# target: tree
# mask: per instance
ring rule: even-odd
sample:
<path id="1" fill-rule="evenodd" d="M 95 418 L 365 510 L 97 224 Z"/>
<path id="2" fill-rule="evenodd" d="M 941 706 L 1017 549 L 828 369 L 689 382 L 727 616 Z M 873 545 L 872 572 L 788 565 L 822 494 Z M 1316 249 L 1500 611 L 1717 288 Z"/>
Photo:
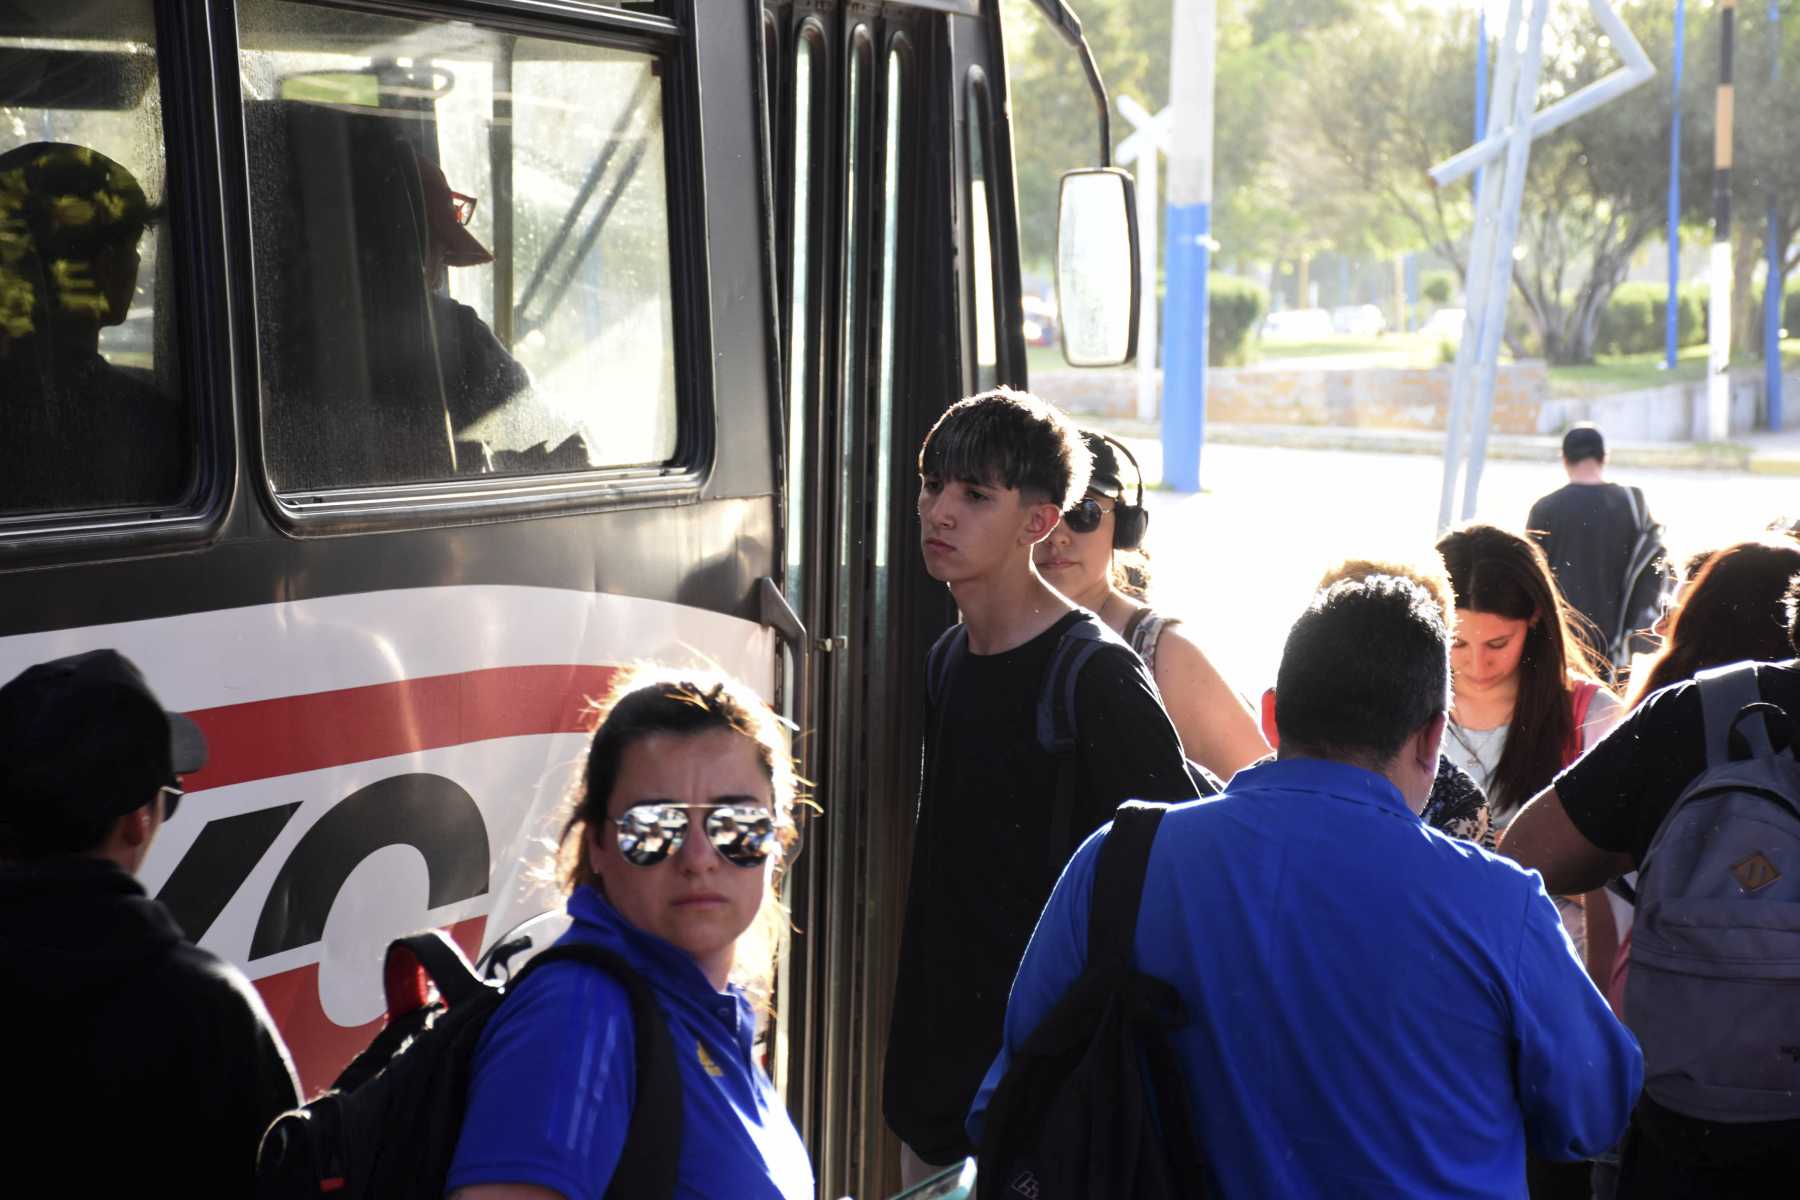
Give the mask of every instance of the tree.
<path id="1" fill-rule="evenodd" d="M 1474 21 L 1469 14 L 1400 2 L 1364 7 L 1354 21 L 1320 34 L 1321 57 L 1333 69 L 1309 74 L 1302 84 L 1304 122 L 1292 131 L 1319 156 L 1342 162 L 1361 187 L 1377 196 L 1464 276 L 1472 212 L 1471 182 L 1433 189 L 1424 172 L 1469 143 L 1473 117 Z M 1533 145 L 1512 279 L 1546 357 L 1557 363 L 1591 361 L 1598 316 L 1640 246 L 1662 227 L 1668 99 L 1646 87 L 1580 118 Z M 1594 38 L 1587 12 L 1557 10 L 1546 33 L 1540 108 L 1615 69 L 1618 59 L 1604 38 Z M 1659 20 L 1667 46 L 1667 17 L 1640 3 L 1629 10 L 1632 29 L 1650 46 Z"/>

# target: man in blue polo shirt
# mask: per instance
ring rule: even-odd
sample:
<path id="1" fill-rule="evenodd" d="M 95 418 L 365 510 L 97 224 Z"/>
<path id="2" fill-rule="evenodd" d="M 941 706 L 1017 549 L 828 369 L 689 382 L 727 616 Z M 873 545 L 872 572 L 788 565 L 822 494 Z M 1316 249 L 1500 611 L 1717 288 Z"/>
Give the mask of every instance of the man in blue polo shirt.
<path id="1" fill-rule="evenodd" d="M 1177 987 L 1192 1020 L 1172 1038 L 1214 1184 L 1222 1197 L 1522 1197 L 1527 1144 L 1546 1157 L 1574 1160 L 1612 1145 L 1624 1128 L 1641 1083 L 1642 1055 L 1587 978 L 1537 874 L 1425 826 L 1418 817 L 1435 776 L 1448 702 L 1448 635 L 1436 603 L 1413 583 L 1380 576 L 1336 585 L 1318 595 L 1290 632 L 1277 678 L 1278 761 L 1240 771 L 1221 798 L 1176 806 L 1162 822 L 1148 865 L 1132 965 Z M 1061 878 L 1038 925 L 1010 996 L 1003 1047 L 969 1117 L 977 1141 L 986 1102 L 1016 1049 L 1083 969 L 1092 878 L 1103 829 L 1081 848 Z"/>

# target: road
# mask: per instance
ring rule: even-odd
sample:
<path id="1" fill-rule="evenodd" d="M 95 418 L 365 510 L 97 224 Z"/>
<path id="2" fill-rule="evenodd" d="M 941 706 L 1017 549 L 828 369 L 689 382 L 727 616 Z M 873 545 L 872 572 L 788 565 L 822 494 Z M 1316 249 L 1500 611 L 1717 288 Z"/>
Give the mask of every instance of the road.
<path id="1" fill-rule="evenodd" d="M 1212 444 L 1204 452 L 1201 493 L 1150 492 L 1146 502 L 1153 515 L 1146 543 L 1153 558 L 1152 602 L 1188 618 L 1202 646 L 1233 685 L 1252 699 L 1273 681 L 1287 627 L 1311 595 L 1312 586 L 1332 562 L 1347 557 L 1415 557 L 1430 550 L 1443 468 L 1437 457 Z M 1668 545 L 1677 557 L 1755 534 L 1776 516 L 1800 517 L 1800 480 L 1732 473 L 1678 470 L 1619 470 L 1612 478 L 1643 487 L 1654 515 L 1666 525 Z M 1491 460 L 1484 473 L 1479 518 L 1520 529 L 1533 500 L 1565 482 L 1560 465 Z M 1149 460 L 1156 446 L 1131 440 L 1134 451 L 1142 444 Z"/>

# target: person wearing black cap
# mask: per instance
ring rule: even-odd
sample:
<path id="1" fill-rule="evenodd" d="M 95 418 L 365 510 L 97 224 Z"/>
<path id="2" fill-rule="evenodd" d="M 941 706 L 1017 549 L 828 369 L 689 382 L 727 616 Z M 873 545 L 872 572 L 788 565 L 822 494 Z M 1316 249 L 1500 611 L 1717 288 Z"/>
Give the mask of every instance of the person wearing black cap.
<path id="1" fill-rule="evenodd" d="M 1233 691 L 1178 619 L 1159 612 L 1122 589 L 1119 566 L 1124 556 L 1143 557 L 1143 541 L 1149 515 L 1144 506 L 1141 472 L 1133 501 L 1123 479 L 1119 455 L 1122 451 L 1137 472 L 1136 461 L 1124 444 L 1104 434 L 1085 429 L 1081 434 L 1094 462 L 1084 499 L 1064 513 L 1057 527 L 1034 548 L 1034 560 L 1041 575 L 1067 598 L 1095 613 L 1139 655 L 1155 682 L 1187 754 L 1222 781 L 1271 752 L 1247 703 Z"/>
<path id="2" fill-rule="evenodd" d="M 240 971 L 188 941 L 171 916 L 135 879 L 158 832 L 182 802 L 181 777 L 204 766 L 207 744 L 192 720 L 164 710 L 133 663 L 114 650 L 98 650 L 33 666 L 0 688 L 0 1015 L 15 1112 L 7 1123 L 7 1184 L 22 1194 L 106 1194 L 243 1195 L 251 1188 L 257 1142 L 270 1119 L 299 1100 L 293 1066 L 260 998 Z"/>
<path id="3" fill-rule="evenodd" d="M 1576 622 L 1578 635 L 1600 659 L 1619 669 L 1628 665 L 1632 651 L 1650 648 L 1632 636 L 1654 623 L 1666 577 L 1659 528 L 1651 517 L 1641 490 L 1608 482 L 1604 477 L 1607 452 L 1602 430 L 1585 421 L 1569 428 L 1562 441 L 1562 459 L 1569 483 L 1534 503 L 1527 519 L 1527 533 L 1541 546 L 1563 597 L 1585 620 Z"/>

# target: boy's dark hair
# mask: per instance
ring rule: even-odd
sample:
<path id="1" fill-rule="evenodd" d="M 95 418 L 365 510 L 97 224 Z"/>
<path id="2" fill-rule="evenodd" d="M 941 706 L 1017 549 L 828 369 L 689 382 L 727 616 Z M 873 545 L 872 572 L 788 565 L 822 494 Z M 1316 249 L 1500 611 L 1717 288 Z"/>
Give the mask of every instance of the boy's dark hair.
<path id="1" fill-rule="evenodd" d="M 1003 387 L 963 400 L 950 407 L 927 434 L 917 459 L 920 474 L 947 480 L 1018 489 L 1029 502 L 1050 503 L 1065 511 L 1085 495 L 1092 467 L 1091 457 L 1078 428 L 1062 411 L 1029 393 Z"/>
<path id="2" fill-rule="evenodd" d="M 1380 574 L 1362 580 L 1342 580 L 1317 594 L 1288 634 L 1278 673 L 1276 695 L 1276 722 L 1282 757 L 1315 757 L 1378 767 L 1390 761 L 1410 736 L 1449 707 L 1449 635 L 1442 612 L 1428 590 L 1411 581 Z"/>
<path id="3" fill-rule="evenodd" d="M 1606 460 L 1606 448 L 1603 435 L 1597 426 L 1590 422 L 1580 422 L 1566 432 L 1562 442 L 1562 457 L 1565 463 L 1572 465 L 1588 459 L 1592 459 L 1603 464 Z"/>

